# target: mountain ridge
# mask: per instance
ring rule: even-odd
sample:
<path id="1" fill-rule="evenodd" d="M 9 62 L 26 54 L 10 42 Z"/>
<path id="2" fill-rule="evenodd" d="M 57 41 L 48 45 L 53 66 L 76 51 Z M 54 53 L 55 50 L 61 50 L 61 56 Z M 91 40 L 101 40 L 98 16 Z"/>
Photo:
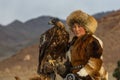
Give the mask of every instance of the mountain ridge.
<path id="1" fill-rule="evenodd" d="M 33 41 L 35 41 L 32 39 L 38 39 L 38 38 L 42 32 L 43 33 L 46 30 L 50 28 L 50 27 L 47 23 L 50 19 L 51 18 L 47 16 L 45 17 L 39 17 L 35 19 L 30 19 L 32 20 L 27 21 L 24 23 L 18 20 L 16 20 L 6 26 L 0 26 L 0 49 L 1 47 L 0 54 L 1 56 L 0 57 L 2 57 L 13 54 L 27 45 L 28 45 Z M 45 21 L 41 20 L 44 18 Z M 9 48 L 12 50 L 7 50 Z M 4 56 L 1 55 L 5 54 L 4 55 Z"/>

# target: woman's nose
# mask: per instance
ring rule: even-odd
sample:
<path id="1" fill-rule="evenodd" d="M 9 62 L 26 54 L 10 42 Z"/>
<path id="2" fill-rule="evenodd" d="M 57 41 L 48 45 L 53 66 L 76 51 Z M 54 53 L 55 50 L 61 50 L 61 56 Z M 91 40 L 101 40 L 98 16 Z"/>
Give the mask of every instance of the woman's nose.
<path id="1" fill-rule="evenodd" d="M 77 31 L 80 29 L 76 26 L 75 29 Z"/>

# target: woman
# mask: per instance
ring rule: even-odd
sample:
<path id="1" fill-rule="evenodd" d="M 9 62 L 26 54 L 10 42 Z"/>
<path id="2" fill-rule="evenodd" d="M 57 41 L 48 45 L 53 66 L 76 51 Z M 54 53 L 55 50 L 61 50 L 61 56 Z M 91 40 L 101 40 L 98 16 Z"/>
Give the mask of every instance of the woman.
<path id="1" fill-rule="evenodd" d="M 96 30 L 97 26 L 97 21 L 91 16 L 79 10 L 73 12 L 68 16 L 66 21 L 71 30 L 75 36 L 71 42 L 71 46 L 69 50 L 70 52 L 69 56 L 70 56 L 69 60 L 70 59 L 72 66 L 72 70 L 71 68 L 72 73 L 76 74 L 80 78 L 82 78 L 82 80 L 107 80 L 107 73 L 104 69 L 102 65 L 103 65 L 102 56 L 103 50 L 102 41 L 99 39 L 94 35 L 93 35 Z"/>

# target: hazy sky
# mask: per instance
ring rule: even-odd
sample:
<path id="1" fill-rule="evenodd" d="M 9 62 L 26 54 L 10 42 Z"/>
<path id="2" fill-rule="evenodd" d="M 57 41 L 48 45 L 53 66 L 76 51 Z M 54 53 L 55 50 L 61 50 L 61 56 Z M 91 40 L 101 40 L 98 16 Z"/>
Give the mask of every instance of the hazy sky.
<path id="1" fill-rule="evenodd" d="M 38 16 L 47 15 L 58 17 L 62 19 L 66 19 L 66 18 L 71 12 L 75 10 L 80 9 L 87 13 L 92 15 L 93 14 L 98 13 L 104 11 L 104 12 L 107 11 L 117 10 L 120 9 L 120 0 L 0 0 L 0 24 L 3 24 L 4 25 L 9 23 L 16 19 L 21 21 L 24 22 L 30 19 L 40 17 Z"/>

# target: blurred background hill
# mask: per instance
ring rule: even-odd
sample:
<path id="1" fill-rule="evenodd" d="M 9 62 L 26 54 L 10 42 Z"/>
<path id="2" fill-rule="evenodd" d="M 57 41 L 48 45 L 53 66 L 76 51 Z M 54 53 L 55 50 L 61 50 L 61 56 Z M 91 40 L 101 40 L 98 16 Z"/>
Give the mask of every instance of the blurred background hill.
<path id="1" fill-rule="evenodd" d="M 14 76 L 17 75 L 21 77 L 22 77 L 23 80 L 26 80 L 26 78 L 36 75 L 36 72 L 38 60 L 38 52 L 39 40 L 40 34 L 41 34 L 53 26 L 49 25 L 48 26 L 48 21 L 49 21 L 51 16 L 40 16 L 40 17 L 29 20 L 23 23 L 23 22 L 16 20 L 6 26 L 0 25 L 0 61 L 0 79 L 3 80 L 14 80 Z M 120 34 L 120 10 L 115 11 L 103 12 L 93 15 L 97 20 L 98 22 L 98 28 L 95 34 L 102 39 L 102 40 L 104 44 L 104 49 L 103 53 L 104 61 L 105 68 L 109 71 L 109 80 L 115 80 L 112 76 L 113 71 L 116 66 L 117 61 L 120 59 L 120 42 L 119 38 Z M 65 22 L 65 20 L 61 20 L 64 22 Z"/>
<path id="2" fill-rule="evenodd" d="M 33 19 L 30 20 L 23 23 L 23 22 L 16 20 L 9 24 L 5 26 L 0 26 L 0 58 L 6 58 L 4 57 L 10 56 L 14 54 L 21 49 L 25 47 L 35 43 L 39 41 L 39 37 L 41 33 L 42 33 L 46 30 L 50 28 L 50 27 L 47 22 L 50 20 L 50 16 L 43 16 Z"/>

